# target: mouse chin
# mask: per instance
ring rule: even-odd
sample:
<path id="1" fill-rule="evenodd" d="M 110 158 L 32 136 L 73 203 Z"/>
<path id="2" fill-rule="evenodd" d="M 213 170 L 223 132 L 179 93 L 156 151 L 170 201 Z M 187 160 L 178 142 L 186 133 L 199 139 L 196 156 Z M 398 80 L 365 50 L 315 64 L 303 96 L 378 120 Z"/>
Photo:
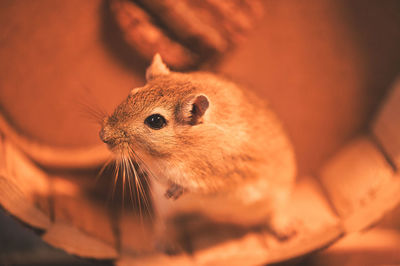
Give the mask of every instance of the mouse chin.
<path id="1" fill-rule="evenodd" d="M 122 156 L 127 154 L 128 152 L 128 148 L 127 150 L 126 145 L 119 143 L 114 143 L 110 144 L 107 144 L 108 149 L 115 155 L 118 156 Z"/>

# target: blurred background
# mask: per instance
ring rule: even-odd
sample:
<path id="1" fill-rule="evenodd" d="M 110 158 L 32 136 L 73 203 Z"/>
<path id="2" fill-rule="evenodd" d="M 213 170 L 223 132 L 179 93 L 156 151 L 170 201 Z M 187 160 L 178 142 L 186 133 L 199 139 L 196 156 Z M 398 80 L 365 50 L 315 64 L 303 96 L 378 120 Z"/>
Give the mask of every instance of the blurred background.
<path id="1" fill-rule="evenodd" d="M 189 27 L 193 21 L 186 17 L 173 20 L 167 10 L 174 10 L 170 0 L 155 6 L 137 0 L 133 6 L 127 1 L 110 1 L 46 0 L 22 1 L 2 0 L 0 4 L 0 110 L 15 128 L 28 137 L 49 145 L 60 147 L 82 147 L 100 144 L 98 136 L 99 125 L 89 120 L 84 106 L 91 106 L 107 113 L 123 100 L 131 89 L 144 85 L 144 74 L 154 49 L 158 49 L 172 69 L 187 70 L 210 70 L 233 78 L 269 101 L 282 120 L 294 144 L 299 168 L 299 176 L 314 174 L 320 165 L 348 140 L 368 128 L 374 113 L 398 75 L 400 68 L 400 2 L 396 0 L 368 1 L 357 0 L 261 1 L 234 12 L 230 16 L 220 18 L 222 30 L 212 35 L 204 34 L 214 26 L 212 18 L 204 23 L 204 28 Z M 291 264 L 326 265 L 400 264 L 400 210 L 386 216 L 377 228 L 366 234 L 343 240 L 330 248 Z M 0 213 L 0 263 L 7 265 L 107 265 L 111 263 L 78 259 L 43 243 L 37 235 L 8 216 L 4 211 Z M 235 24 L 235 19 L 244 23 Z M 131 11 L 133 15 L 125 17 Z"/>

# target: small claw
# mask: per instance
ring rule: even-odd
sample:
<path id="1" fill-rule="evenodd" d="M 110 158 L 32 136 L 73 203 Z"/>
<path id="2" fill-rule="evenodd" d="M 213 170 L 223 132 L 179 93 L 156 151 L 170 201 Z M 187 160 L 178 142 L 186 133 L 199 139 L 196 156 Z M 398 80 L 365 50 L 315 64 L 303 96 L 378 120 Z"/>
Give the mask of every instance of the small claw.
<path id="1" fill-rule="evenodd" d="M 279 217 L 274 217 L 270 223 L 270 230 L 271 228 L 273 234 L 277 237 L 277 239 L 281 241 L 285 241 L 297 235 L 299 230 L 300 225 L 301 227 L 301 222 L 296 219 L 294 219 L 290 217 L 285 217 L 281 216 Z"/>
<path id="2" fill-rule="evenodd" d="M 184 191 L 184 189 L 180 186 L 176 184 L 172 184 L 167 190 L 164 195 L 165 195 L 166 198 L 172 198 L 174 200 L 178 199 L 183 193 Z"/>

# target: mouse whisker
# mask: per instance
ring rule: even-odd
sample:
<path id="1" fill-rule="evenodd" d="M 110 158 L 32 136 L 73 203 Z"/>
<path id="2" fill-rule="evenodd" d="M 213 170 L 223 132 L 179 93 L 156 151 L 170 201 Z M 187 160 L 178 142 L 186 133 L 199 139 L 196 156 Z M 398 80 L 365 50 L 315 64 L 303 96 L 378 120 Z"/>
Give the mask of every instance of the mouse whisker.
<path id="1" fill-rule="evenodd" d="M 125 146 L 126 147 L 122 147 L 117 157 L 116 163 L 116 167 L 114 184 L 116 184 L 119 177 L 121 177 L 122 187 L 122 200 L 124 203 L 124 195 L 128 189 L 129 196 L 133 208 L 138 210 L 141 221 L 145 212 L 152 219 L 151 205 L 148 196 L 147 189 L 151 192 L 148 184 L 147 175 L 147 171 L 143 171 L 140 169 L 143 163 L 138 163 L 142 161 L 137 154 L 132 151 L 129 147 Z M 144 210 L 141 209 L 144 207 Z"/>
<path id="2" fill-rule="evenodd" d="M 153 175 L 149 168 L 147 166 L 142 159 L 138 156 L 136 152 L 134 152 L 132 148 L 128 146 L 127 150 L 129 155 L 128 157 L 129 157 L 133 165 L 132 164 L 133 169 L 135 165 L 138 168 L 140 175 L 138 173 L 138 177 L 144 181 L 147 187 L 149 184 L 147 178 L 147 176 L 148 174 Z M 133 163 L 132 161 L 133 158 Z"/>
<path id="3" fill-rule="evenodd" d="M 129 196 L 133 209 L 135 209 L 135 203 L 133 193 L 132 175 L 131 174 L 132 168 L 131 170 L 129 163 L 128 165 L 128 161 L 127 157 L 123 157 L 122 159 L 124 167 L 124 171 L 123 176 L 127 179 L 129 194 Z M 140 207 L 139 205 L 139 212 L 141 212 Z"/>
<path id="4" fill-rule="evenodd" d="M 82 100 L 78 100 L 77 104 L 78 104 L 81 115 L 97 124 L 101 124 L 103 120 L 107 115 L 107 113 L 101 108 L 97 105 L 93 103 L 91 104 L 86 101 Z"/>
<path id="5" fill-rule="evenodd" d="M 109 157 L 105 163 L 103 165 L 100 170 L 97 174 L 95 179 L 95 183 L 97 183 L 102 176 L 106 168 L 110 166 L 113 161 L 114 163 L 114 159 L 111 157 Z"/>
<path id="6" fill-rule="evenodd" d="M 141 222 L 143 218 L 142 209 L 142 203 L 141 198 L 146 199 L 146 196 L 141 190 L 138 182 L 140 182 L 138 178 L 137 177 L 137 173 L 135 168 L 130 157 L 128 155 L 126 158 L 127 165 L 129 169 L 130 178 L 130 182 L 134 182 L 135 184 L 136 195 L 137 201 L 137 205 L 139 209 L 139 215 Z M 133 176 L 132 174 L 133 172 Z"/>
<path id="7" fill-rule="evenodd" d="M 122 157 L 121 163 L 122 167 L 122 193 L 123 191 L 122 196 L 122 204 L 123 204 L 126 202 L 124 201 L 125 199 L 126 183 L 127 179 L 127 173 L 125 157 Z"/>
<path id="8" fill-rule="evenodd" d="M 130 167 L 131 171 L 133 174 L 135 179 L 135 183 L 138 195 L 139 200 L 139 204 L 141 204 L 139 196 L 143 198 L 143 203 L 147 212 L 148 215 L 151 216 L 149 199 L 145 188 L 151 189 L 148 185 L 148 182 L 146 172 L 142 171 L 138 173 L 136 169 L 136 168 L 140 169 L 141 165 L 141 164 L 137 162 L 139 158 L 138 157 L 138 156 L 133 153 L 131 149 L 128 149 L 128 154 L 130 155 L 126 157 Z M 142 181 L 143 179 L 146 183 L 146 187 L 143 186 Z"/>
<path id="9" fill-rule="evenodd" d="M 140 171 L 145 173 L 151 177 L 156 177 L 156 176 L 143 160 L 138 156 L 137 152 L 135 152 L 129 145 L 128 150 L 129 154 L 130 152 L 130 157 L 135 158 L 133 159 L 137 162 L 138 166 L 139 169 L 143 169 L 145 171 Z M 143 179 L 149 187 L 151 190 L 151 186 L 149 186 L 147 175 L 145 179 L 144 177 Z"/>
<path id="10" fill-rule="evenodd" d="M 115 161 L 114 175 L 114 179 L 112 191 L 112 195 L 111 198 L 114 199 L 115 192 L 117 184 L 119 173 L 120 164 L 120 160 L 118 157 Z"/>

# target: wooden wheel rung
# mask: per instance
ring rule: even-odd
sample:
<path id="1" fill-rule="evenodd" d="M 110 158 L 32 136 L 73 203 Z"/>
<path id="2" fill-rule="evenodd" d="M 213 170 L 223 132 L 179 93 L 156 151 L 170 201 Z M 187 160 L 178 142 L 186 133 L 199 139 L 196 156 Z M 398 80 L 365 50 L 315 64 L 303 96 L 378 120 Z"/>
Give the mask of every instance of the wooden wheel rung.
<path id="1" fill-rule="evenodd" d="M 396 176 L 392 167 L 378 147 L 370 137 L 365 136 L 355 139 L 346 145 L 331 159 L 323 166 L 320 175 L 321 182 L 336 210 L 343 222 L 346 232 L 352 232 L 364 229 L 377 221 L 387 212 L 395 207 L 400 202 L 400 179 Z"/>
<path id="2" fill-rule="evenodd" d="M 3 136 L 0 131 L 0 156 L 1 160 L 0 169 L 0 203 L 10 213 L 29 225 L 42 230 L 48 229 L 51 223 L 50 218 L 50 207 L 48 199 L 49 191 L 49 181 L 46 174 L 39 169 Z"/>
<path id="3" fill-rule="evenodd" d="M 400 167 L 400 76 L 395 83 L 393 88 L 389 94 L 389 97 L 385 101 L 382 107 L 379 111 L 372 125 L 372 131 L 377 140 L 384 150 L 387 155 L 389 159 L 395 166 L 399 171 Z"/>

